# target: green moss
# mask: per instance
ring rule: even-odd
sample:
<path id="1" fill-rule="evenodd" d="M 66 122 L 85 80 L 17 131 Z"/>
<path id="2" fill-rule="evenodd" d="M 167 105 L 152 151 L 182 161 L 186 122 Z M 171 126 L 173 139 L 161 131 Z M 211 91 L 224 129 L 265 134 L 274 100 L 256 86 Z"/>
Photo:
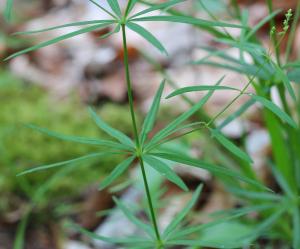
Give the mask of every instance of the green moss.
<path id="1" fill-rule="evenodd" d="M 24 124 L 32 124 L 65 134 L 103 138 L 108 139 L 107 135 L 100 130 L 89 116 L 85 106 L 80 103 L 76 98 L 60 101 L 48 98 L 44 91 L 36 87 L 22 84 L 8 75 L 4 75 L 0 72 L 1 77 L 0 84 L 0 177 L 0 186 L 1 190 L 0 197 L 0 211 L 7 208 L 12 203 L 7 203 L 12 199 L 6 197 L 13 194 L 27 199 L 38 187 L 57 173 L 58 169 L 35 173 L 24 176 L 21 181 L 15 174 L 31 167 L 66 160 L 84 155 L 85 154 L 101 150 L 99 147 L 85 145 L 62 141 L 45 135 L 25 127 Z M 47 193 L 47 198 L 51 203 L 66 197 L 71 198 L 75 196 L 80 192 L 88 185 L 97 182 L 115 166 L 122 159 L 118 156 L 113 156 L 98 160 L 83 162 L 82 165 L 74 166 L 72 171 L 65 176 L 52 187 Z M 113 104 L 107 104 L 97 109 L 102 118 L 113 126 L 130 135 L 131 131 L 130 117 L 127 107 Z"/>

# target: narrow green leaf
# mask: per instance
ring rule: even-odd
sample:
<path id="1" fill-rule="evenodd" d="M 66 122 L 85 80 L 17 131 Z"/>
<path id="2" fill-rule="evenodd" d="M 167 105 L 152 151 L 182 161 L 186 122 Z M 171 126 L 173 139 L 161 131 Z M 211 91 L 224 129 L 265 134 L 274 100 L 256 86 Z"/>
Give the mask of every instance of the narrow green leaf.
<path id="1" fill-rule="evenodd" d="M 161 52 L 167 54 L 167 52 L 166 50 L 159 40 L 148 31 L 141 26 L 135 23 L 131 22 L 127 22 L 126 25 L 127 27 L 140 35 L 144 38 Z"/>
<path id="2" fill-rule="evenodd" d="M 284 212 L 286 208 L 286 207 L 278 209 L 275 213 L 274 211 L 271 213 L 272 215 L 263 221 L 253 229 L 253 232 L 241 238 L 242 239 L 247 239 L 249 242 L 253 241 L 263 234 L 264 232 L 268 231 L 277 220 L 281 217 Z"/>
<path id="3" fill-rule="evenodd" d="M 287 114 L 283 111 L 276 105 L 274 103 L 263 97 L 252 94 L 249 95 L 255 100 L 260 103 L 266 108 L 268 109 L 281 119 L 282 121 L 287 123 L 296 129 L 298 128 L 298 127 L 294 120 Z"/>
<path id="4" fill-rule="evenodd" d="M 133 9 L 135 5 L 138 1 L 139 0 L 129 0 L 129 2 L 125 11 L 125 15 L 126 17 L 130 14 Z"/>
<path id="5" fill-rule="evenodd" d="M 25 237 L 26 229 L 28 222 L 29 217 L 29 213 L 26 213 L 22 218 L 19 224 L 18 225 L 16 235 L 14 242 L 13 249 L 24 249 L 25 243 Z"/>
<path id="6" fill-rule="evenodd" d="M 146 232 L 151 238 L 155 238 L 154 232 L 151 226 L 140 221 L 140 219 L 136 218 L 134 214 L 120 201 L 117 198 L 113 197 L 113 199 L 117 205 L 119 209 L 123 212 L 128 219 L 130 221 L 134 224 L 139 228 Z"/>
<path id="7" fill-rule="evenodd" d="M 175 96 L 189 92 L 203 91 L 207 91 L 214 90 L 214 91 L 219 90 L 232 90 L 240 92 L 240 90 L 236 88 L 226 86 L 210 85 L 200 85 L 198 86 L 192 86 L 181 88 L 176 90 L 166 97 L 167 99 Z"/>
<path id="8" fill-rule="evenodd" d="M 52 188 L 59 185 L 63 180 L 64 182 L 63 178 L 69 175 L 74 169 L 74 167 L 78 167 L 79 165 L 76 165 L 76 163 L 65 167 L 61 168 L 48 178 L 39 185 L 37 189 L 35 186 L 34 191 L 30 191 L 30 196 L 33 203 L 37 203 L 38 204 L 43 203 L 47 203 L 49 202 L 47 192 Z M 80 166 L 84 166 L 85 165 L 81 165 Z M 20 178 L 23 179 L 25 178 Z"/>
<path id="9" fill-rule="evenodd" d="M 252 28 L 251 28 L 249 33 L 247 35 L 245 39 L 246 40 L 250 39 L 255 33 L 267 23 L 269 23 L 269 21 L 273 19 L 277 14 L 281 12 L 281 10 L 277 10 L 273 12 L 264 18 L 257 24 Z"/>
<path id="10" fill-rule="evenodd" d="M 292 199 L 296 198 L 295 197 L 295 195 L 287 180 L 284 176 L 271 161 L 268 161 L 268 165 L 269 165 L 272 171 L 274 178 L 275 176 L 276 181 L 281 188 L 287 196 L 288 196 Z"/>
<path id="11" fill-rule="evenodd" d="M 173 131 L 182 123 L 190 117 L 200 109 L 210 98 L 213 94 L 215 90 L 211 90 L 197 103 L 191 108 L 187 111 L 182 114 L 174 120 L 164 128 L 154 135 L 154 136 L 148 144 L 147 143 L 146 149 L 148 149 L 152 146 L 154 145 L 162 139 L 168 136 Z M 224 78 L 224 76 L 215 84 L 219 85 Z"/>
<path id="12" fill-rule="evenodd" d="M 97 145 L 105 147 L 108 147 L 121 150 L 126 150 L 131 149 L 128 146 L 108 140 L 96 139 L 83 137 L 77 136 L 73 136 L 61 134 L 44 128 L 38 127 L 34 125 L 26 125 L 27 127 L 47 135 L 61 140 L 79 143 L 93 145 Z"/>
<path id="13" fill-rule="evenodd" d="M 220 224 L 236 219 L 253 212 L 260 212 L 274 207 L 274 204 L 263 204 L 261 205 L 249 206 L 245 208 L 241 208 L 235 209 L 225 210 L 218 212 L 217 213 L 218 214 L 220 213 L 224 216 L 217 216 L 217 218 L 213 217 L 216 213 L 213 213 L 212 215 L 213 221 L 204 224 L 196 225 L 184 228 L 181 229 L 172 234 L 169 239 L 171 240 L 173 239 L 184 238 L 192 234 L 198 233 L 206 229 L 214 226 Z"/>
<path id="14" fill-rule="evenodd" d="M 121 10 L 119 5 L 118 0 L 107 0 L 107 1 L 110 6 L 112 10 L 117 16 L 121 17 L 122 15 Z"/>
<path id="15" fill-rule="evenodd" d="M 229 192 L 242 198 L 245 198 L 253 200 L 257 200 L 272 201 L 277 201 L 282 199 L 282 196 L 266 192 L 259 192 L 246 190 L 238 188 L 229 187 L 228 190 Z"/>
<path id="16" fill-rule="evenodd" d="M 137 244 L 146 245 L 148 244 L 149 245 L 153 243 L 152 241 L 145 239 L 133 237 L 125 238 L 112 238 L 99 235 L 95 233 L 89 231 L 83 228 L 76 224 L 68 224 L 67 227 L 69 227 L 93 239 L 102 241 L 113 244 L 120 244 L 120 245 L 124 244 L 133 245 L 137 246 Z"/>
<path id="17" fill-rule="evenodd" d="M 287 75 L 287 74 L 284 73 L 282 69 L 278 65 L 274 63 L 275 69 L 276 67 L 276 73 L 277 71 L 278 75 L 286 88 L 288 91 L 293 100 L 295 101 L 297 100 L 296 97 L 294 90 Z"/>
<path id="18" fill-rule="evenodd" d="M 100 35 L 100 39 L 105 39 L 114 34 L 119 32 L 121 27 L 121 25 L 120 24 L 116 25 L 116 26 L 112 31 L 105 34 L 101 36 Z"/>
<path id="19" fill-rule="evenodd" d="M 234 120 L 240 116 L 248 110 L 252 105 L 256 103 L 256 101 L 252 99 L 250 99 L 242 105 L 241 106 L 238 110 L 231 114 L 219 125 L 218 125 L 217 129 L 220 130 L 222 129 Z"/>
<path id="20" fill-rule="evenodd" d="M 121 132 L 113 128 L 103 121 L 91 107 L 89 108 L 89 112 L 91 116 L 94 120 L 98 127 L 112 137 L 113 137 L 119 141 L 121 143 L 127 146 L 132 147 L 134 145 L 132 141 L 128 136 Z"/>
<path id="21" fill-rule="evenodd" d="M 295 206 L 294 210 L 293 211 L 293 248 L 300 248 L 300 216 L 300 211 L 299 206 Z"/>
<path id="22" fill-rule="evenodd" d="M 79 35 L 93 31 L 98 29 L 103 28 L 111 24 L 101 24 L 95 25 L 78 30 L 61 36 L 55 38 L 45 42 L 43 42 L 34 46 L 28 48 L 15 53 L 6 58 L 5 60 L 8 60 L 26 53 L 54 44 L 59 42 L 73 37 Z"/>
<path id="23" fill-rule="evenodd" d="M 213 174 L 219 175 L 223 175 L 235 178 L 252 185 L 270 191 L 270 189 L 269 189 L 259 182 L 251 179 L 247 177 L 243 176 L 238 173 L 231 170 L 227 168 L 222 167 L 209 163 L 203 161 L 198 159 L 195 159 L 185 155 L 172 153 L 151 153 L 151 155 L 165 159 L 175 162 L 195 167 L 204 169 L 212 173 Z"/>
<path id="24" fill-rule="evenodd" d="M 112 24 L 116 22 L 113 20 L 92 20 L 90 21 L 86 21 L 74 22 L 66 24 L 55 26 L 43 29 L 27 31 L 24 31 L 13 33 L 13 35 L 28 35 L 37 33 L 50 31 L 63 28 L 70 27 L 82 26 L 94 24 Z"/>
<path id="25" fill-rule="evenodd" d="M 97 152 L 99 153 L 95 153 L 89 154 L 84 156 L 69 160 L 55 163 L 36 167 L 26 170 L 18 174 L 17 176 L 20 176 L 35 172 L 53 168 L 62 166 L 74 163 L 76 163 L 87 160 L 92 158 L 96 158 L 106 156 L 110 154 L 117 154 L 119 153 L 101 152 Z"/>
<path id="26" fill-rule="evenodd" d="M 168 179 L 169 180 L 178 186 L 185 191 L 188 191 L 188 188 L 181 178 L 166 164 L 162 161 L 154 157 L 145 155 L 143 158 L 147 164 L 153 168 Z"/>
<path id="27" fill-rule="evenodd" d="M 271 78 L 270 77 L 270 73 L 263 70 L 261 66 L 260 68 L 256 66 L 241 62 L 237 63 L 237 62 L 232 63 L 228 63 L 229 59 L 227 56 L 227 58 L 221 58 L 225 56 L 221 55 L 220 58 L 224 59 L 225 61 L 221 63 L 216 62 L 208 60 L 207 61 L 207 57 L 203 59 L 193 62 L 193 64 L 200 65 L 206 65 L 219 68 L 225 69 L 247 75 L 252 76 L 258 77 L 266 80 Z"/>
<path id="28" fill-rule="evenodd" d="M 232 142 L 224 136 L 218 131 L 214 129 L 209 129 L 212 135 L 212 137 L 216 139 L 222 145 L 228 150 L 238 157 L 244 160 L 249 163 L 253 163 L 252 159 L 244 152 L 239 148 Z"/>
<path id="29" fill-rule="evenodd" d="M 159 109 L 161 98 L 163 91 L 165 83 L 165 80 L 163 80 L 160 85 L 159 89 L 157 91 L 151 106 L 149 112 L 148 112 L 144 121 L 141 133 L 141 143 L 142 145 L 145 141 L 150 131 L 152 130 L 155 123 L 156 117 Z"/>
<path id="30" fill-rule="evenodd" d="M 188 16 L 180 16 L 172 15 L 174 16 L 169 15 L 171 16 L 152 16 L 136 18 L 131 19 L 131 21 L 138 22 L 149 21 L 168 22 L 172 22 L 183 23 L 188 24 L 205 26 L 210 27 L 222 27 L 241 28 L 246 28 L 240 25 L 232 24 L 231 24 L 220 22 L 209 21 Z"/>
<path id="31" fill-rule="evenodd" d="M 156 4 L 151 7 L 137 13 L 130 17 L 130 19 L 134 18 L 138 16 L 146 14 L 157 10 L 161 10 L 166 9 L 183 2 L 187 0 L 172 0 L 160 4 Z"/>
<path id="32" fill-rule="evenodd" d="M 12 0 L 6 0 L 6 4 L 4 14 L 5 19 L 8 21 L 11 19 L 11 15 L 13 6 L 13 2 L 15 1 Z"/>
<path id="33" fill-rule="evenodd" d="M 195 247 L 199 247 L 200 246 L 206 248 L 216 248 L 229 249 L 233 249 L 242 248 L 244 245 L 244 243 L 240 242 L 225 242 L 223 243 L 219 242 L 207 241 L 194 239 L 194 240 L 183 239 L 181 240 L 176 240 L 168 241 L 167 244 L 170 245 L 174 246 L 175 245 L 180 246 L 180 249 L 183 245 L 186 249 L 187 246 Z"/>
<path id="34" fill-rule="evenodd" d="M 250 53 L 254 51 L 257 52 L 258 52 L 262 55 L 266 55 L 267 56 L 265 48 L 263 47 L 259 44 L 251 42 L 247 42 L 245 41 L 241 42 L 237 40 L 235 40 L 228 38 L 217 38 L 219 39 L 215 39 L 215 41 L 221 43 L 235 47 L 248 52 Z"/>
<path id="35" fill-rule="evenodd" d="M 216 219 L 221 218 L 219 217 L 224 217 L 225 219 L 230 218 L 230 216 L 235 216 L 238 215 L 238 216 L 245 215 L 251 213 L 256 213 L 270 209 L 273 209 L 274 207 L 274 203 L 271 203 L 269 202 L 267 203 L 255 205 L 246 206 L 239 208 L 233 208 L 216 211 L 210 214 L 210 217 Z M 230 215 L 229 218 L 228 215 Z"/>
<path id="36" fill-rule="evenodd" d="M 93 0 L 89 0 L 89 1 L 99 8 L 106 13 L 116 20 L 118 19 L 117 16 L 116 16 L 112 13 L 99 4 L 95 1 Z"/>
<path id="37" fill-rule="evenodd" d="M 203 185 L 201 184 L 196 190 L 193 195 L 191 200 L 189 202 L 176 216 L 166 228 L 164 231 L 162 236 L 165 238 L 176 229 L 176 228 L 183 220 L 188 214 L 195 205 L 199 198 L 202 190 L 203 189 Z"/>
<path id="38" fill-rule="evenodd" d="M 125 172 L 131 164 L 135 158 L 136 157 L 132 156 L 128 158 L 115 167 L 113 171 L 111 172 L 109 176 L 104 179 L 101 183 L 99 187 L 99 190 L 102 190 L 109 186 L 109 185 Z"/>

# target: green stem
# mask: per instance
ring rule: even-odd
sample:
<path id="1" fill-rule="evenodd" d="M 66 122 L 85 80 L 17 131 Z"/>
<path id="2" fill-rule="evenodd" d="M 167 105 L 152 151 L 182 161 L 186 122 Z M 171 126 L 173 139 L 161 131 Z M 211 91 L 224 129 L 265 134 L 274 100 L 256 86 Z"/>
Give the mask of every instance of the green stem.
<path id="1" fill-rule="evenodd" d="M 252 84 L 255 79 L 255 78 L 262 68 L 259 68 L 256 73 L 256 74 L 251 77 L 248 82 L 238 95 L 233 99 L 218 113 L 208 122 L 207 126 L 209 126 L 215 122 L 218 117 L 219 117 L 230 107 L 247 91 L 248 87 Z"/>
<path id="2" fill-rule="evenodd" d="M 125 24 L 123 24 L 121 25 L 122 29 L 123 47 L 124 53 L 124 60 L 126 79 L 127 89 L 128 97 L 130 108 L 131 117 L 133 126 L 135 140 L 136 142 L 137 148 L 140 148 L 140 144 L 139 139 L 137 127 L 136 123 L 136 119 L 134 110 L 133 97 L 131 80 L 129 66 L 128 50 L 127 46 L 126 31 Z"/>
<path id="3" fill-rule="evenodd" d="M 148 183 L 145 168 L 144 163 L 142 158 L 140 157 L 139 159 L 142 173 L 144 184 L 146 192 L 151 217 L 157 240 L 158 243 L 161 244 L 161 239 L 157 223 L 157 221 L 153 205 L 152 198 L 150 193 L 150 189 Z"/>
<path id="4" fill-rule="evenodd" d="M 279 48 L 277 44 L 278 44 L 276 34 L 272 35 L 271 37 L 275 51 L 276 58 L 278 65 L 281 65 L 280 58 L 280 53 Z M 270 15 L 273 11 L 273 5 L 272 0 L 267 0 L 267 4 L 269 12 Z M 275 21 L 273 17 L 270 21 L 270 25 L 271 25 L 270 29 L 272 29 L 272 27 L 275 27 Z"/>
<path id="5" fill-rule="evenodd" d="M 158 227 L 152 200 L 146 173 L 144 164 L 143 159 L 141 156 L 142 152 L 141 150 L 139 138 L 137 128 L 135 115 L 133 101 L 133 97 L 132 90 L 130 73 L 129 66 L 128 52 L 126 34 L 126 29 L 125 24 L 121 24 L 122 30 L 123 45 L 124 53 L 124 60 L 126 79 L 128 96 L 132 121 L 134 133 L 136 145 L 137 155 L 140 163 L 143 179 L 145 189 L 147 197 L 149 207 L 152 221 L 155 232 L 156 238 L 157 238 L 158 248 L 162 248 L 162 243 Z"/>
<path id="6" fill-rule="evenodd" d="M 296 32 L 297 26 L 299 20 L 300 14 L 300 0 L 298 0 L 297 5 L 297 6 L 294 19 L 292 25 L 289 35 L 287 45 L 285 57 L 285 62 L 287 63 L 291 53 L 291 49 L 293 44 Z"/>

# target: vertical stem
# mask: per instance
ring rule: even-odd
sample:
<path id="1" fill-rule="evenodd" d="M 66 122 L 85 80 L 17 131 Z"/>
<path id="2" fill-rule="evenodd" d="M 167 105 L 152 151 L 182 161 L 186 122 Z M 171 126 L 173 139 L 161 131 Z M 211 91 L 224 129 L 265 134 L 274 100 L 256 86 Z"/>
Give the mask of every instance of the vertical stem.
<path id="1" fill-rule="evenodd" d="M 140 148 L 140 144 L 138 134 L 136 122 L 135 112 L 134 111 L 133 96 L 131 82 L 129 66 L 128 52 L 127 45 L 126 33 L 125 29 L 125 24 L 123 24 L 121 25 L 122 29 L 123 47 L 124 53 L 124 61 L 126 78 L 127 90 L 130 108 L 131 117 L 133 126 L 135 139 L 137 147 Z"/>
<path id="2" fill-rule="evenodd" d="M 276 34 L 275 34 L 271 37 L 275 51 L 276 59 L 279 66 L 281 65 L 280 58 L 280 53 L 277 40 Z M 273 10 L 273 5 L 272 0 L 267 0 L 267 4 L 269 12 L 269 14 L 271 14 Z M 270 29 L 275 26 L 275 21 L 273 17 L 270 21 L 270 25 L 271 25 Z"/>
<path id="3" fill-rule="evenodd" d="M 147 179 L 145 168 L 142 156 L 141 155 L 141 150 L 139 138 L 137 128 L 135 115 L 133 103 L 133 99 L 131 82 L 129 66 L 128 53 L 127 45 L 126 32 L 125 24 L 121 24 L 122 30 L 123 45 L 124 55 L 124 60 L 126 79 L 128 95 L 129 102 L 132 121 L 134 132 L 135 139 L 136 143 L 137 155 L 140 163 L 143 179 L 145 189 L 149 207 L 152 221 L 156 236 L 158 244 L 158 248 L 162 248 L 162 243 L 158 227 L 152 200 L 148 182 Z"/>
<path id="4" fill-rule="evenodd" d="M 300 0 L 297 1 L 297 6 L 294 18 L 289 34 L 287 46 L 286 51 L 285 58 L 285 62 L 287 63 L 289 59 L 291 52 L 292 47 L 295 37 L 297 26 L 299 20 L 300 14 Z"/>
<path id="5" fill-rule="evenodd" d="M 139 158 L 141 167 L 142 174 L 143 176 L 144 184 L 146 192 L 148 203 L 150 211 L 150 213 L 153 225 L 155 232 L 156 237 L 158 242 L 161 243 L 161 240 L 159 231 L 157 223 L 157 221 L 154 209 L 151 196 L 149 187 L 145 170 L 144 163 L 142 158 Z"/>

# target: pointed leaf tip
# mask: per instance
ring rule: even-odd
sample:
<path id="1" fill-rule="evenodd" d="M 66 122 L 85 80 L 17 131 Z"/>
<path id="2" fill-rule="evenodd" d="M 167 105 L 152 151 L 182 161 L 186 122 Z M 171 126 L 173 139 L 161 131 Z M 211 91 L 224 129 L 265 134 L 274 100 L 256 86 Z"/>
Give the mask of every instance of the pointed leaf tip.
<path id="1" fill-rule="evenodd" d="M 135 158 L 134 156 L 131 156 L 116 166 L 114 170 L 111 172 L 109 176 L 107 176 L 100 185 L 99 188 L 100 191 L 104 189 L 114 182 L 114 181 L 126 171 L 131 164 Z"/>
<path id="2" fill-rule="evenodd" d="M 249 163 L 253 163 L 253 160 L 243 151 L 232 142 L 228 139 L 220 132 L 217 130 L 213 129 L 209 129 L 212 135 L 212 137 L 216 138 L 217 141 L 221 144 L 227 149 L 235 155 L 240 158 L 244 160 Z"/>
<path id="3" fill-rule="evenodd" d="M 125 24 L 127 25 L 126 26 L 133 31 L 140 35 L 145 39 L 151 44 L 158 49 L 158 50 L 166 55 L 168 55 L 168 53 L 164 46 L 161 43 L 154 35 L 147 30 L 141 26 L 133 22 L 129 22 Z"/>

